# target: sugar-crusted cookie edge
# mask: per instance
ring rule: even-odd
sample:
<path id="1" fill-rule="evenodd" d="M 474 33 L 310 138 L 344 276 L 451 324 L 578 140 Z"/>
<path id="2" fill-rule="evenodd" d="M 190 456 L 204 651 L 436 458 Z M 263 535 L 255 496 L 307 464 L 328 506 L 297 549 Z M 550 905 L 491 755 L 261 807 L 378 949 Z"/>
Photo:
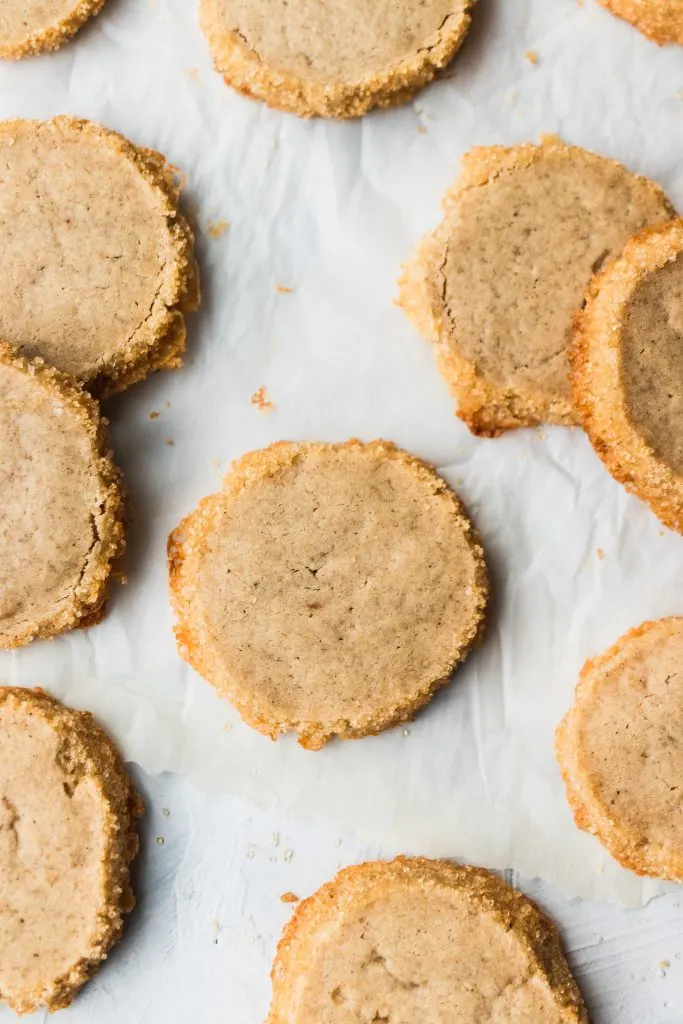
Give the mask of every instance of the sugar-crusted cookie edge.
<path id="1" fill-rule="evenodd" d="M 646 230 L 630 239 L 620 256 L 608 263 L 589 285 L 584 308 L 576 315 L 570 359 L 570 379 L 573 404 L 579 419 L 596 452 L 612 476 L 648 505 L 661 521 L 673 530 L 683 534 L 683 479 L 660 459 L 629 422 L 621 378 L 621 345 L 622 315 L 639 284 L 649 275 L 678 257 L 683 260 L 683 217 Z"/>
<path id="2" fill-rule="evenodd" d="M 679 4 L 680 10 L 678 16 L 668 13 L 664 10 L 660 0 L 654 0 L 649 5 L 640 0 L 598 0 L 602 5 L 612 13 L 628 22 L 640 31 L 644 36 L 660 45 L 671 43 L 683 44 L 683 4 Z"/>
<path id="3" fill-rule="evenodd" d="M 292 1001 L 297 991 L 297 982 L 311 961 L 318 933 L 323 932 L 335 920 L 342 919 L 346 910 L 376 899 L 378 894 L 395 886 L 416 885 L 428 890 L 445 889 L 457 891 L 484 913 L 494 916 L 504 929 L 514 932 L 535 972 L 546 979 L 567 1024 L 587 1024 L 587 1013 L 580 993 L 567 962 L 556 926 L 531 900 L 485 869 L 418 857 L 399 857 L 389 862 L 368 862 L 344 869 L 311 896 L 300 903 L 283 931 L 276 953 L 271 974 L 273 993 L 267 1024 L 290 1024 Z"/>
<path id="4" fill-rule="evenodd" d="M 98 404 L 76 380 L 49 366 L 38 358 L 29 360 L 17 355 L 9 345 L 0 340 L 0 364 L 15 368 L 33 379 L 38 386 L 67 408 L 88 441 L 91 452 L 93 472 L 99 484 L 99 499 L 91 514 L 96 535 L 82 573 L 69 597 L 51 619 L 28 624 L 8 639 L 0 639 L 0 649 L 23 646 L 34 639 L 54 637 L 73 628 L 96 624 L 103 617 L 108 581 L 125 548 L 124 525 L 125 506 L 121 475 L 114 463 L 107 436 L 107 421 L 101 417 Z"/>
<path id="5" fill-rule="evenodd" d="M 628 631 L 604 652 L 585 662 L 577 684 L 573 703 L 558 727 L 555 736 L 555 753 L 565 785 L 567 799 L 577 827 L 596 836 L 601 843 L 618 863 L 636 874 L 683 882 L 683 850 L 676 856 L 654 844 L 644 847 L 610 816 L 609 810 L 600 800 L 590 783 L 590 772 L 584 760 L 577 733 L 582 708 L 595 694 L 603 679 L 605 672 L 628 661 L 632 650 L 641 639 L 653 633 L 663 636 L 683 632 L 683 617 L 669 617 L 664 619 L 647 621 Z"/>
<path id="6" fill-rule="evenodd" d="M 456 212 L 461 196 L 472 189 L 486 186 L 503 174 L 530 167 L 552 153 L 574 157 L 579 155 L 589 163 L 609 164 L 649 187 L 675 216 L 673 208 L 662 189 L 649 179 L 633 173 L 616 161 L 565 143 L 555 135 L 544 135 L 539 144 L 528 143 L 510 147 L 499 146 L 475 147 L 463 155 L 460 174 L 442 200 L 444 215 L 439 225 L 424 236 L 405 265 L 399 281 L 399 304 L 421 335 L 435 346 L 439 369 L 458 405 L 456 412 L 474 435 L 496 438 L 508 430 L 545 424 L 577 426 L 577 417 L 570 400 L 546 395 L 541 390 L 501 387 L 480 374 L 474 361 L 467 358 L 456 348 L 442 308 L 445 283 L 442 279 L 444 252 L 449 236 L 449 215 Z"/>
<path id="7" fill-rule="evenodd" d="M 480 539 L 456 494 L 431 466 L 387 441 L 362 442 L 352 439 L 339 444 L 279 442 L 265 449 L 248 453 L 234 463 L 224 482 L 222 491 L 204 498 L 170 535 L 168 543 L 168 565 L 171 603 L 176 617 L 175 633 L 180 655 L 224 697 L 232 703 L 248 725 L 273 739 L 287 732 L 296 732 L 303 748 L 319 750 L 332 738 L 353 739 L 376 734 L 411 719 L 451 677 L 455 669 L 482 640 L 489 590 L 489 580 Z M 412 697 L 390 707 L 355 717 L 353 723 L 346 719 L 333 722 L 275 721 L 262 704 L 249 693 L 244 694 L 238 680 L 212 663 L 208 647 L 193 626 L 192 583 L 188 576 L 187 557 L 211 529 L 213 514 L 244 488 L 254 486 L 292 465 L 302 456 L 310 452 L 333 453 L 348 449 L 363 450 L 398 462 L 452 505 L 455 524 L 468 545 L 473 561 L 473 601 L 472 616 L 448 656 L 444 658 L 442 670 L 417 690 Z"/>
<path id="8" fill-rule="evenodd" d="M 72 762 L 79 779 L 86 778 L 96 786 L 103 806 L 102 827 L 105 837 L 102 865 L 102 912 L 93 915 L 96 927 L 88 954 L 78 959 L 68 973 L 55 979 L 50 986 L 39 992 L 27 993 L 23 999 L 8 1000 L 9 1007 L 20 1014 L 33 1012 L 44 1007 L 53 1011 L 69 1006 L 78 991 L 92 976 L 122 933 L 124 915 L 133 909 L 135 901 L 130 885 L 130 864 L 138 852 L 139 840 L 136 822 L 144 812 L 143 803 L 127 773 L 118 750 L 90 713 L 69 708 L 39 689 L 0 687 L 0 710 L 4 707 L 30 715 L 39 715 L 65 739 L 73 756 Z"/>
<path id="9" fill-rule="evenodd" d="M 263 101 L 270 106 L 308 118 L 313 116 L 341 119 L 361 117 L 374 107 L 388 107 L 406 103 L 444 67 L 452 60 L 462 45 L 468 33 L 476 0 L 463 0 L 462 10 L 454 11 L 435 34 L 434 41 L 420 48 L 408 59 L 404 58 L 383 71 L 356 83 L 331 83 L 327 85 L 271 68 L 238 32 L 226 32 L 216 7 L 216 0 L 200 0 L 200 21 L 211 52 L 215 70 L 223 76 L 226 83 L 247 97 Z"/>
<path id="10" fill-rule="evenodd" d="M 16 60 L 55 50 L 72 38 L 91 18 L 98 14 L 104 4 L 105 0 L 75 0 L 72 11 L 68 15 L 42 31 L 30 33 L 21 43 L 5 44 L 0 36 L 0 59 Z"/>
<path id="11" fill-rule="evenodd" d="M 100 399 L 119 392 L 159 370 L 180 367 L 186 339 L 185 314 L 196 310 L 200 303 L 199 273 L 194 253 L 194 235 L 186 219 L 179 211 L 180 189 L 175 180 L 177 172 L 160 153 L 134 144 L 117 132 L 85 119 L 60 115 L 47 121 L 17 119 L 0 122 L 0 134 L 9 134 L 28 124 L 40 130 L 79 132 L 100 144 L 108 147 L 121 159 L 131 164 L 148 185 L 163 219 L 173 257 L 160 282 L 149 315 L 141 322 L 128 344 L 102 363 L 98 375 L 82 380 L 86 387 Z"/>

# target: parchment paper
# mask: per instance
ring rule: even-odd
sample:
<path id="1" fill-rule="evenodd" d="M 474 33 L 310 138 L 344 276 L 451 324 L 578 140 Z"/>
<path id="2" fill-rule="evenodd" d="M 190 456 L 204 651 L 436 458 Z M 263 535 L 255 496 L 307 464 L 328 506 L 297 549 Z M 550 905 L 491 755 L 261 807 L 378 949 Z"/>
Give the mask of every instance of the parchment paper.
<path id="1" fill-rule="evenodd" d="M 583 662 L 643 619 L 682 611 L 683 544 L 606 474 L 581 431 L 523 431 L 495 441 L 475 440 L 458 420 L 428 348 L 393 304 L 400 266 L 421 234 L 439 219 L 439 197 L 457 174 L 460 155 L 472 145 L 533 140 L 546 131 L 604 153 L 660 180 L 683 209 L 683 49 L 659 49 L 588 0 L 481 0 L 470 40 L 442 81 L 424 91 L 410 106 L 353 123 L 303 122 L 237 96 L 213 73 L 191 0 L 110 0 L 98 20 L 58 55 L 0 66 L 0 116 L 46 117 L 63 111 L 91 117 L 161 151 L 187 175 L 186 199 L 195 212 L 204 291 L 203 311 L 191 320 L 187 364 L 181 372 L 162 374 L 108 404 L 114 448 L 132 496 L 126 588 L 114 588 L 109 615 L 101 626 L 0 656 L 0 681 L 44 686 L 67 702 L 91 708 L 115 735 L 128 758 L 152 772 L 181 771 L 203 787 L 221 789 L 409 851 L 453 856 L 550 880 L 568 894 L 638 903 L 660 890 L 621 869 L 572 823 L 552 751 L 553 736 Z M 461 494 L 485 539 L 495 587 L 494 608 L 484 647 L 411 727 L 378 737 L 306 754 L 290 738 L 275 744 L 251 731 L 176 655 L 166 591 L 165 535 L 202 495 L 217 488 L 231 458 L 280 438 L 343 439 L 385 437 L 434 462 Z M 260 414 L 249 398 L 263 384 L 277 409 Z"/>

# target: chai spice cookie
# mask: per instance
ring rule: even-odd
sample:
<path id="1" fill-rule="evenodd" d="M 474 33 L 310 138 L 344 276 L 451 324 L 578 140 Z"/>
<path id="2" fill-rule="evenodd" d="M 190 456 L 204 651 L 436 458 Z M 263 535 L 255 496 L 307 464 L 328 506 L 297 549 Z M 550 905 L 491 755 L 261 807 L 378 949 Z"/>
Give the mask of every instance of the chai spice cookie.
<path id="1" fill-rule="evenodd" d="M 0 537 L 3 546 L 0 564 L 0 648 L 18 647 L 37 637 L 49 638 L 74 627 L 92 624 L 102 617 L 108 580 L 115 562 L 123 552 L 123 504 L 119 472 L 111 460 L 105 429 L 96 403 L 77 383 L 37 360 L 28 361 L 14 355 L 7 345 L 0 343 Z"/>
<path id="2" fill-rule="evenodd" d="M 0 0 L 0 59 L 17 59 L 57 49 L 68 40 L 92 17 L 97 14 L 103 5 L 104 0 Z"/>
<path id="3" fill-rule="evenodd" d="M 115 747 L 89 713 L 68 709 L 41 691 L 0 687 L 0 950 L 0 999 L 18 1013 L 30 1013 L 45 1007 L 52 1011 L 68 1006 L 81 986 L 91 977 L 121 934 L 124 916 L 136 903 L 130 888 L 129 865 L 139 849 L 136 822 L 144 810 Z"/>
<path id="4" fill-rule="evenodd" d="M 385 107 L 406 102 L 455 56 L 468 32 L 475 0 L 328 0 L 311 4 L 308 0 L 200 0 L 200 19 L 211 50 L 215 69 L 224 76 L 225 82 L 246 95 L 303 117 L 317 116 L 341 118 L 359 117 L 375 106 Z"/>
<path id="5" fill-rule="evenodd" d="M 362 443 L 354 440 L 341 444 L 279 444 L 244 456 L 234 464 L 221 492 L 205 499 L 168 539 L 171 595 L 177 618 L 176 633 L 181 656 L 235 705 L 247 724 L 272 737 L 295 730 L 303 747 L 319 750 L 331 737 L 354 738 L 376 733 L 411 718 L 447 680 L 480 637 L 489 587 L 480 543 L 455 494 L 433 469 L 387 442 Z"/>
<path id="6" fill-rule="evenodd" d="M 443 861 L 400 857 L 391 862 L 375 862 L 347 868 L 298 907 L 281 937 L 272 972 L 273 996 L 267 1024 L 305 1024 L 324 1020 L 326 1024 L 345 1024 L 350 1020 L 403 1022 L 477 1024 L 485 1021 L 521 1024 L 588 1024 L 586 1010 L 565 958 L 555 925 L 526 897 L 483 869 L 459 866 Z"/>
<path id="7" fill-rule="evenodd" d="M 664 524 L 683 534 L 683 218 L 643 233 L 629 241 L 622 254 L 596 277 L 588 289 L 586 306 L 576 321 L 572 355 L 572 390 L 574 405 L 594 448 L 613 476 L 649 505 Z"/>
<path id="8" fill-rule="evenodd" d="M 683 46 L 683 0 L 599 0 L 602 5 L 637 28 L 648 38 L 661 45 L 668 43 L 677 43 Z"/>
<path id="9" fill-rule="evenodd" d="M 438 228 L 422 240 L 400 280 L 400 303 L 421 334 L 436 345 L 440 369 L 458 402 L 458 413 L 475 435 L 496 436 L 508 429 L 545 423 L 571 425 L 577 422 L 570 403 L 567 356 L 574 316 L 593 273 L 612 255 L 620 251 L 630 235 L 644 227 L 670 219 L 675 213 L 661 189 L 647 179 L 634 175 L 615 162 L 561 142 L 557 137 L 545 137 L 540 145 L 476 148 L 463 157 L 461 176 L 444 199 L 444 217 Z"/>
<path id="10" fill-rule="evenodd" d="M 20 120 L 0 122 L 0 243 L 3 293 L 0 305 L 0 336 L 26 357 L 37 356 L 83 381 L 90 390 L 102 396 L 121 390 L 161 368 L 179 365 L 185 342 L 185 313 L 198 306 L 199 294 L 192 233 L 178 210 L 179 192 L 173 181 L 173 170 L 160 154 L 135 146 L 116 133 L 87 121 L 61 117 L 43 122 Z"/>
<path id="11" fill-rule="evenodd" d="M 585 663 L 572 707 L 556 732 L 556 752 L 567 790 L 567 796 L 578 827 L 595 835 L 620 864 L 637 873 L 683 882 L 683 802 L 680 791 L 683 774 L 683 618 L 669 618 L 645 623 L 625 634 L 606 653 Z"/>

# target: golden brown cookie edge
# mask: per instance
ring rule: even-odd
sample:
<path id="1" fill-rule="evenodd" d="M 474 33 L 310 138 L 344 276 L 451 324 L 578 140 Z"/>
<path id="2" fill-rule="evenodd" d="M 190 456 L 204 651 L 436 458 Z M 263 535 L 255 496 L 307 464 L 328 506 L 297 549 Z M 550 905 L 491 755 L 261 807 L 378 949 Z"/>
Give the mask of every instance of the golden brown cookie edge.
<path id="1" fill-rule="evenodd" d="M 104 4 L 105 0 L 77 0 L 71 13 L 56 24 L 40 32 L 30 34 L 20 43 L 11 45 L 0 42 L 0 59 L 17 60 L 56 50 L 69 40 L 84 26 L 86 22 L 99 13 Z"/>
<path id="2" fill-rule="evenodd" d="M 653 2 L 649 11 L 645 9 L 641 0 L 598 0 L 601 4 L 613 14 L 628 22 L 636 28 L 647 38 L 660 45 L 671 43 L 683 44 L 683 4 L 678 18 L 669 15 L 658 6 L 657 1 Z"/>

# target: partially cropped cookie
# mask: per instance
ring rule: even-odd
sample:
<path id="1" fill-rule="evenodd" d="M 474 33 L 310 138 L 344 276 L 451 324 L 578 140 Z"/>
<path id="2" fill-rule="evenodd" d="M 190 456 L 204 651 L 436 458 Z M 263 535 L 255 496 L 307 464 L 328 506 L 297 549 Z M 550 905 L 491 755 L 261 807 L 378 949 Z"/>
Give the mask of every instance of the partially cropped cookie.
<path id="1" fill-rule="evenodd" d="M 3 255 L 0 309 L 0 336 L 24 356 L 37 356 L 83 381 L 88 388 L 101 395 L 119 391 L 163 367 L 179 365 L 185 342 L 185 313 L 198 306 L 199 292 L 192 233 L 178 210 L 179 192 L 173 181 L 173 170 L 160 154 L 135 146 L 116 133 L 86 121 L 60 117 L 44 122 L 20 120 L 0 122 L 0 251 Z"/>
<path id="2" fill-rule="evenodd" d="M 181 655 L 235 705 L 247 724 L 272 737 L 293 730 L 304 747 L 318 750 L 333 736 L 349 738 L 373 734 L 412 717 L 444 683 L 480 637 L 488 588 L 482 549 L 456 495 L 432 468 L 386 442 L 363 444 L 355 440 L 336 445 L 282 443 L 247 455 L 235 463 L 220 493 L 204 499 L 169 539 L 170 584 L 177 620 L 176 632 Z"/>
<path id="3" fill-rule="evenodd" d="M 577 319 L 572 357 L 572 389 L 575 408 L 591 442 L 613 476 L 649 505 L 664 524 L 683 534 L 683 220 L 677 220 L 631 239 L 618 259 L 609 264 L 590 284 L 585 308 Z"/>
<path id="4" fill-rule="evenodd" d="M 587 1024 L 587 1013 L 567 963 L 554 925 L 529 899 L 483 869 L 420 858 L 398 858 L 391 862 L 367 863 L 345 869 L 298 908 L 282 935 L 272 973 L 273 996 L 267 1024 L 309 1024 L 313 1021 L 341 1024 L 353 1021 L 479 1024 L 485 1021 L 520 1024 Z"/>
<path id="5" fill-rule="evenodd" d="M 669 618 L 643 624 L 622 636 L 612 648 L 584 665 L 573 705 L 556 733 L 556 752 L 577 826 L 596 835 L 616 860 L 636 873 L 683 882 L 683 802 L 680 795 L 683 775 L 683 618 Z"/>
<path id="6" fill-rule="evenodd" d="M 130 888 L 129 865 L 139 849 L 136 822 L 143 807 L 115 747 L 89 713 L 68 709 L 41 691 L 0 687 L 0 950 L 0 998 L 18 1013 L 30 1013 L 45 1007 L 52 1011 L 68 1006 L 79 989 L 91 977 L 121 934 L 124 916 L 136 903 Z"/>
<path id="7" fill-rule="evenodd" d="M 103 5 L 104 0 L 0 0 L 0 58 L 17 59 L 57 49 L 80 29 L 88 19 L 97 14 Z"/>
<path id="8" fill-rule="evenodd" d="M 573 321 L 593 273 L 611 256 L 617 254 L 635 231 L 671 218 L 675 214 L 663 191 L 652 182 L 631 173 L 617 163 L 547 136 L 539 146 L 475 148 L 463 157 L 461 176 L 444 199 L 444 217 L 437 229 L 423 239 L 400 279 L 401 304 L 421 334 L 436 345 L 440 369 L 458 402 L 458 414 L 475 434 L 495 436 L 508 429 L 545 423 L 572 425 L 576 419 L 570 403 L 567 356 Z"/>
<path id="9" fill-rule="evenodd" d="M 475 0 L 330 0 L 311 4 L 305 0 L 200 0 L 201 23 L 212 52 L 214 66 L 227 83 L 246 95 L 301 116 L 348 118 L 363 115 L 374 106 L 388 106 L 406 102 L 453 58 L 468 32 Z"/>
<path id="10" fill-rule="evenodd" d="M 38 361 L 22 360 L 0 342 L 0 535 L 3 544 L 0 565 L 0 648 L 17 647 L 39 637 L 51 637 L 72 628 L 91 624 L 102 617 L 108 580 L 123 549 L 123 505 L 119 473 L 111 459 L 105 429 L 97 404 L 75 381 Z"/>
<path id="11" fill-rule="evenodd" d="M 599 0 L 604 6 L 636 27 L 647 37 L 659 44 L 676 43 L 683 45 L 683 0 Z"/>

